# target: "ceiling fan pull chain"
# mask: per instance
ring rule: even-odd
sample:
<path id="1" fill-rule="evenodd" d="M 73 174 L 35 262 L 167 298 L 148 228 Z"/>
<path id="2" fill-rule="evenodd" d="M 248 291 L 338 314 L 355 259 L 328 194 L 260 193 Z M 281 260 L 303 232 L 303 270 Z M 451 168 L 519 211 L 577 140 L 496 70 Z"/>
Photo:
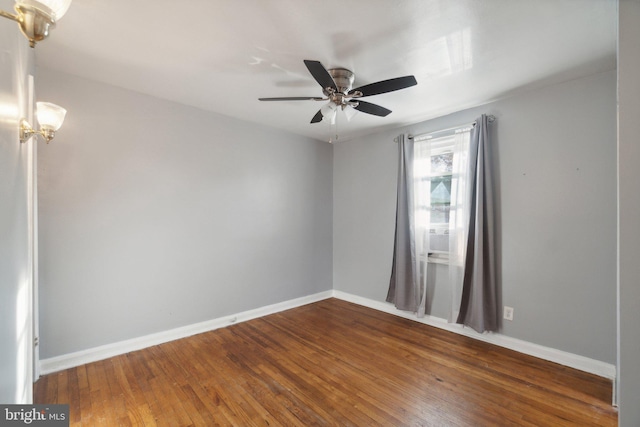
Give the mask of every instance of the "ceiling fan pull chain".
<path id="1" fill-rule="evenodd" d="M 332 119 L 334 120 L 329 122 L 330 128 L 330 132 L 329 143 L 332 144 L 338 141 L 338 136 L 337 115 Z M 335 133 L 335 139 L 333 139 L 332 134 Z"/>

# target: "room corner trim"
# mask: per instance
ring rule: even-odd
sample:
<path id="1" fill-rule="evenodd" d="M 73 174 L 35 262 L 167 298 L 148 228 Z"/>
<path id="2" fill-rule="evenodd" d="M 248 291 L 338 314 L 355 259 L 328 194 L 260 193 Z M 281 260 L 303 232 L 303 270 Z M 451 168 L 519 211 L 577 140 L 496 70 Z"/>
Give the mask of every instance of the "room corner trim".
<path id="1" fill-rule="evenodd" d="M 342 291 L 334 290 L 332 295 L 336 298 L 387 313 L 425 324 L 506 348 L 525 354 L 573 368 L 609 379 L 614 380 L 616 376 L 616 369 L 615 365 L 567 352 L 536 344 L 503 335 L 498 333 L 480 334 L 469 328 L 465 328 L 456 324 L 450 324 L 445 319 L 429 316 L 418 318 L 413 314 L 399 310 L 389 303 L 377 301 L 347 293 Z"/>
<path id="2" fill-rule="evenodd" d="M 616 376 L 616 366 L 611 364 L 499 334 L 480 334 L 470 329 L 448 323 L 445 319 L 429 316 L 418 318 L 411 313 L 400 311 L 390 304 L 358 296 L 341 291 L 333 290 L 298 298 L 239 313 L 140 337 L 59 356 L 40 360 L 40 374 L 44 375 L 108 358 L 201 333 L 206 332 L 301 306 L 333 297 L 346 301 L 466 336 L 576 369 L 613 380 Z"/>

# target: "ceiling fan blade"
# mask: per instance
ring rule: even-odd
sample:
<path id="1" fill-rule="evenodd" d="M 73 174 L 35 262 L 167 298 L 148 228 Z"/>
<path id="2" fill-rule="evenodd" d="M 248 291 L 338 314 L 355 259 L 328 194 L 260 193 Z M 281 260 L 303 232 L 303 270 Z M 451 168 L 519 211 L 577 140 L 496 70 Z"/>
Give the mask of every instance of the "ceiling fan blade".
<path id="1" fill-rule="evenodd" d="M 327 98 L 317 97 L 272 97 L 270 98 L 259 98 L 260 101 L 296 101 L 309 100 L 318 101 L 327 100 Z"/>
<path id="2" fill-rule="evenodd" d="M 362 93 L 362 96 L 370 96 L 394 91 L 417 85 L 415 77 L 411 75 L 411 76 L 400 77 L 382 81 L 366 85 L 350 90 L 347 94 L 352 95 L 357 91 Z"/>
<path id="3" fill-rule="evenodd" d="M 333 88 L 337 92 L 337 87 L 333 79 L 327 70 L 319 61 L 309 60 L 304 60 L 304 62 L 309 71 L 314 78 L 320 85 L 324 89 L 329 88 Z"/>
<path id="4" fill-rule="evenodd" d="M 392 111 L 378 105 L 363 101 L 357 101 L 359 105 L 352 107 L 357 110 L 362 112 L 374 115 L 384 117 L 391 113 Z"/>
<path id="5" fill-rule="evenodd" d="M 314 116 L 312 119 L 310 123 L 316 123 L 321 122 L 323 118 L 323 115 L 320 109 Z"/>

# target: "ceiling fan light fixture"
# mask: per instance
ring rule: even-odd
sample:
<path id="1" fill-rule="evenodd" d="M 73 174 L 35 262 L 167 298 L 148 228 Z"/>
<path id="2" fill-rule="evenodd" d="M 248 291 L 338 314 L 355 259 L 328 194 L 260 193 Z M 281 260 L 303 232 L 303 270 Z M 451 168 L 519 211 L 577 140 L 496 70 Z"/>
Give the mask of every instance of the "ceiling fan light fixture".
<path id="1" fill-rule="evenodd" d="M 333 102 L 331 100 L 330 102 L 323 106 L 320 110 L 323 117 L 323 120 L 329 121 L 333 124 L 335 121 L 338 106 Z"/>
<path id="2" fill-rule="evenodd" d="M 351 119 L 359 112 L 353 107 L 357 106 L 357 102 L 355 106 L 349 104 L 344 107 L 343 109 L 345 116 L 347 119 L 347 121 L 351 121 Z"/>

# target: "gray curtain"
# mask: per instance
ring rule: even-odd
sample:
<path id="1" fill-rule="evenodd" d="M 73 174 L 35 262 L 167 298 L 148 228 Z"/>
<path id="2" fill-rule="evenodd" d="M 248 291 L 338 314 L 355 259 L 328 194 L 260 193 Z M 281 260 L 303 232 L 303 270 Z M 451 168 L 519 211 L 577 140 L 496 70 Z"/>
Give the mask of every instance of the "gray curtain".
<path id="1" fill-rule="evenodd" d="M 413 140 L 402 135 L 397 138 L 399 156 L 398 157 L 397 202 L 394 250 L 390 283 L 386 301 L 393 303 L 398 309 L 417 312 L 420 301 L 420 296 L 418 290 L 418 272 L 416 268 L 416 254 L 414 236 L 415 225 L 413 204 L 413 171 L 414 151 Z"/>
<path id="2" fill-rule="evenodd" d="M 469 168 L 474 178 L 469 219 L 469 228 L 460 311 L 457 322 L 466 325 L 479 332 L 494 331 L 498 329 L 497 289 L 495 268 L 494 221 L 494 210 L 493 189 L 491 176 L 490 155 L 491 146 L 489 137 L 487 116 L 483 114 L 477 121 L 471 136 L 470 157 L 475 160 L 475 167 Z"/>

